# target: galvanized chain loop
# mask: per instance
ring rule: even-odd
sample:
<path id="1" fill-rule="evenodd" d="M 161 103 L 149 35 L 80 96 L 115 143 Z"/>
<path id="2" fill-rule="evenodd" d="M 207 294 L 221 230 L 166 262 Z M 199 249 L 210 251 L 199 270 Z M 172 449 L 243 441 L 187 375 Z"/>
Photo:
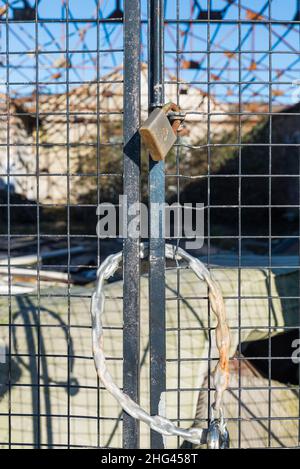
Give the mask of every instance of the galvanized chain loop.
<path id="1" fill-rule="evenodd" d="M 99 377 L 105 387 L 119 403 L 124 410 L 134 418 L 144 422 L 152 429 L 166 436 L 178 436 L 194 444 L 202 444 L 205 430 L 199 428 L 181 429 L 168 419 L 159 415 L 151 416 L 119 388 L 115 383 L 107 367 L 103 346 L 103 337 L 102 316 L 104 309 L 105 296 L 103 288 L 104 280 L 112 276 L 117 269 L 122 259 L 122 251 L 108 257 L 100 266 L 98 272 L 98 279 L 96 289 L 92 296 L 91 312 L 92 316 L 92 331 L 93 353 L 96 370 Z M 228 384 L 229 374 L 228 370 L 230 338 L 222 295 L 219 287 L 201 261 L 190 255 L 182 249 L 166 243 L 165 252 L 166 258 L 174 260 L 182 258 L 187 261 L 189 266 L 195 273 L 199 279 L 207 283 L 209 290 L 209 297 L 212 309 L 217 318 L 216 335 L 216 342 L 219 353 L 219 360 L 213 373 L 215 389 L 215 400 L 213 406 L 214 412 L 219 413 L 223 422 L 221 411 L 222 396 Z M 145 258 L 148 250 L 146 244 L 141 244 L 140 257 Z"/>

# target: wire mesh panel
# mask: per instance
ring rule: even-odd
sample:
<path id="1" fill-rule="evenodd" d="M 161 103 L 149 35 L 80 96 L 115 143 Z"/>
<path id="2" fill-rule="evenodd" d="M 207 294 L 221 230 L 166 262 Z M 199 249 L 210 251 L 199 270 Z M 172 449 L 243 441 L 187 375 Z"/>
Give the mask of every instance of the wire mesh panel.
<path id="1" fill-rule="evenodd" d="M 230 388 L 224 398 L 224 412 L 227 418 L 232 447 L 299 447 L 299 362 L 291 359 L 297 345 L 299 333 L 298 215 L 299 195 L 299 143 L 292 129 L 298 120 L 297 80 L 294 67 L 298 61 L 299 37 L 299 2 L 289 2 L 284 12 L 281 2 L 209 1 L 184 2 L 179 0 L 166 7 L 165 76 L 166 99 L 174 100 L 186 113 L 185 128 L 173 154 L 167 164 L 167 193 L 171 201 L 195 203 L 203 202 L 205 206 L 204 245 L 190 252 L 205 261 L 213 270 L 223 290 L 232 333 L 231 350 L 233 358 L 230 365 Z M 168 391 L 176 393 L 177 419 L 183 422 L 186 418 L 184 408 L 193 389 L 199 391 L 195 425 L 201 427 L 208 420 L 211 398 L 213 357 L 211 331 L 215 324 L 200 314 L 204 349 L 200 354 L 201 363 L 189 372 L 189 376 L 199 376 L 199 382 L 182 386 L 182 369 L 199 357 L 196 353 L 186 354 L 185 348 L 192 332 L 186 332 L 182 322 L 182 305 L 188 303 L 196 312 L 201 306 L 210 310 L 206 297 L 199 298 L 199 291 L 188 295 L 188 282 L 178 269 L 176 295 L 166 300 L 177 304 L 177 339 L 175 356 L 167 358 L 170 364 L 175 360 L 177 364 L 177 382 Z M 177 245 L 185 246 L 184 240 L 177 239 Z M 279 286 L 282 282 L 288 287 L 285 291 Z M 292 169 L 289 163 L 292 159 L 295 164 Z"/>
<path id="2" fill-rule="evenodd" d="M 218 357 L 215 341 L 216 322 L 206 286 L 183 261 L 165 261 L 164 248 L 165 241 L 203 261 L 221 289 L 231 330 L 230 383 L 224 395 L 223 409 L 233 448 L 299 447 L 300 423 L 299 347 L 300 343 L 299 286 L 299 88 L 300 2 L 272 0 L 123 0 L 56 0 L 0 1 L 0 448 L 198 448 L 176 436 L 162 437 L 125 413 L 97 378 L 93 361 L 90 308 L 98 267 L 110 255 L 123 250 L 123 264 L 105 284 L 106 303 L 103 318 L 104 344 L 107 364 L 116 383 L 147 411 L 165 416 L 182 428 L 208 428 L 215 388 L 212 374 Z M 175 144 L 163 163 L 154 164 L 139 139 L 138 128 L 153 108 L 173 101 L 186 114 Z M 185 207 L 183 229 L 178 232 L 175 212 L 169 217 L 170 232 L 161 225 L 157 241 L 154 203 L 163 201 L 173 207 Z M 136 237 L 124 235 L 124 227 L 143 225 L 142 211 L 130 211 L 141 200 L 150 214 L 150 227 Z M 150 241 L 150 260 L 139 260 L 140 240 Z M 115 214 L 113 230 L 107 225 L 111 212 Z"/>
<path id="3" fill-rule="evenodd" d="M 1 367 L 1 446 L 10 448 L 97 447 L 108 443 L 101 431 L 102 420 L 113 428 L 116 420 L 115 413 L 102 414 L 100 391 L 92 361 L 90 307 L 91 287 L 96 275 L 96 268 L 107 254 L 122 249 L 122 241 L 106 239 L 101 242 L 96 233 L 97 220 L 96 209 L 101 201 L 117 203 L 123 189 L 123 19 L 114 2 L 84 2 L 59 0 L 55 2 L 1 2 L 1 258 L 1 339 L 4 343 L 6 359 Z M 122 360 L 122 353 L 118 350 L 114 360 Z"/>

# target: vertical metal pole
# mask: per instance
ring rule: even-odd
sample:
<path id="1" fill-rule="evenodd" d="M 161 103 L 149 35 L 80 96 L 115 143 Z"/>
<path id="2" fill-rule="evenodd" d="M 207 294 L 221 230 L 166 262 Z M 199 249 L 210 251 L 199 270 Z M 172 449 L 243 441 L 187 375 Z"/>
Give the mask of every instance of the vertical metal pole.
<path id="1" fill-rule="evenodd" d="M 166 360 L 165 325 L 165 237 L 164 214 L 162 208 L 165 202 L 165 173 L 164 162 L 153 162 L 150 157 L 149 162 L 149 205 L 150 209 L 149 232 L 149 284 L 150 344 L 150 409 L 151 415 L 157 414 L 162 394 L 166 387 Z M 149 48 L 149 113 L 156 107 L 161 107 L 164 103 L 164 0 L 149 0 L 149 8 L 148 12 L 149 18 L 148 34 Z M 163 437 L 155 431 L 151 431 L 151 447 L 156 449 L 163 448 Z"/>
<path id="2" fill-rule="evenodd" d="M 127 198 L 127 207 L 122 207 L 128 212 L 128 206 L 140 202 L 140 141 L 138 130 L 140 123 L 140 28 L 141 24 L 140 17 L 140 0 L 124 0 L 124 122 L 123 126 L 124 142 L 124 194 Z M 123 262 L 123 276 L 124 280 L 123 301 L 124 306 L 123 313 L 124 326 L 123 331 L 123 389 L 134 401 L 139 402 L 139 368 L 140 346 L 139 340 L 140 334 L 139 314 L 140 308 L 140 263 L 139 248 L 140 238 L 131 238 L 129 233 L 124 239 Z M 124 412 L 123 417 L 123 448 L 139 448 L 139 423 Z M 131 219 L 128 215 L 128 224 Z"/>

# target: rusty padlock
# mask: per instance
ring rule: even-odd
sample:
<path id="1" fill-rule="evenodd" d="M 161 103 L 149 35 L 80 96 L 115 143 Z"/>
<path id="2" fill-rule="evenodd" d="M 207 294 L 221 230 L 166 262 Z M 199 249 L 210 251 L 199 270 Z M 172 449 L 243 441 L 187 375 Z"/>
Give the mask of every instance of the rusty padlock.
<path id="1" fill-rule="evenodd" d="M 152 111 L 148 118 L 140 128 L 139 131 L 143 142 L 149 151 L 151 156 L 154 161 L 160 161 L 164 159 L 175 143 L 177 138 L 177 132 L 184 118 L 180 111 L 179 107 L 173 103 L 168 103 L 162 108 L 157 108 Z M 171 124 L 167 114 L 171 111 L 173 120 L 172 124 Z"/>

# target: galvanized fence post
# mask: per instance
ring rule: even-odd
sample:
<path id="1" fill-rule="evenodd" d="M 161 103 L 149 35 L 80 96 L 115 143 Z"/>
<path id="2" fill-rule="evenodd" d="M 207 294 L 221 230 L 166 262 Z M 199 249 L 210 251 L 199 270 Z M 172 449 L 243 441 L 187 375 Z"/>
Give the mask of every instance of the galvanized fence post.
<path id="1" fill-rule="evenodd" d="M 140 202 L 140 141 L 138 130 L 140 123 L 140 31 L 141 24 L 140 16 L 140 0 L 124 0 L 124 122 L 123 126 L 124 142 L 124 166 L 123 170 L 124 184 L 124 194 L 128 199 L 122 210 L 126 210 L 129 224 L 128 206 Z M 139 341 L 140 331 L 140 268 L 139 247 L 140 239 L 132 237 L 129 232 L 124 240 L 123 261 L 123 276 L 124 280 L 123 301 L 123 318 L 124 322 L 123 337 L 123 389 L 133 400 L 139 402 L 139 361 L 140 345 Z M 123 448 L 139 448 L 139 423 L 124 412 L 123 417 Z"/>
<path id="2" fill-rule="evenodd" d="M 149 229 L 149 289 L 150 339 L 150 406 L 151 416 L 158 413 L 159 404 L 166 387 L 166 353 L 165 330 L 165 227 L 163 207 L 165 202 L 165 169 L 163 161 L 155 162 L 150 158 L 149 163 L 149 206 L 150 210 Z M 149 112 L 158 107 L 162 107 L 164 103 L 164 0 L 149 0 L 148 11 L 149 77 Z M 151 435 L 151 448 L 163 448 L 162 436 L 152 430 Z"/>

